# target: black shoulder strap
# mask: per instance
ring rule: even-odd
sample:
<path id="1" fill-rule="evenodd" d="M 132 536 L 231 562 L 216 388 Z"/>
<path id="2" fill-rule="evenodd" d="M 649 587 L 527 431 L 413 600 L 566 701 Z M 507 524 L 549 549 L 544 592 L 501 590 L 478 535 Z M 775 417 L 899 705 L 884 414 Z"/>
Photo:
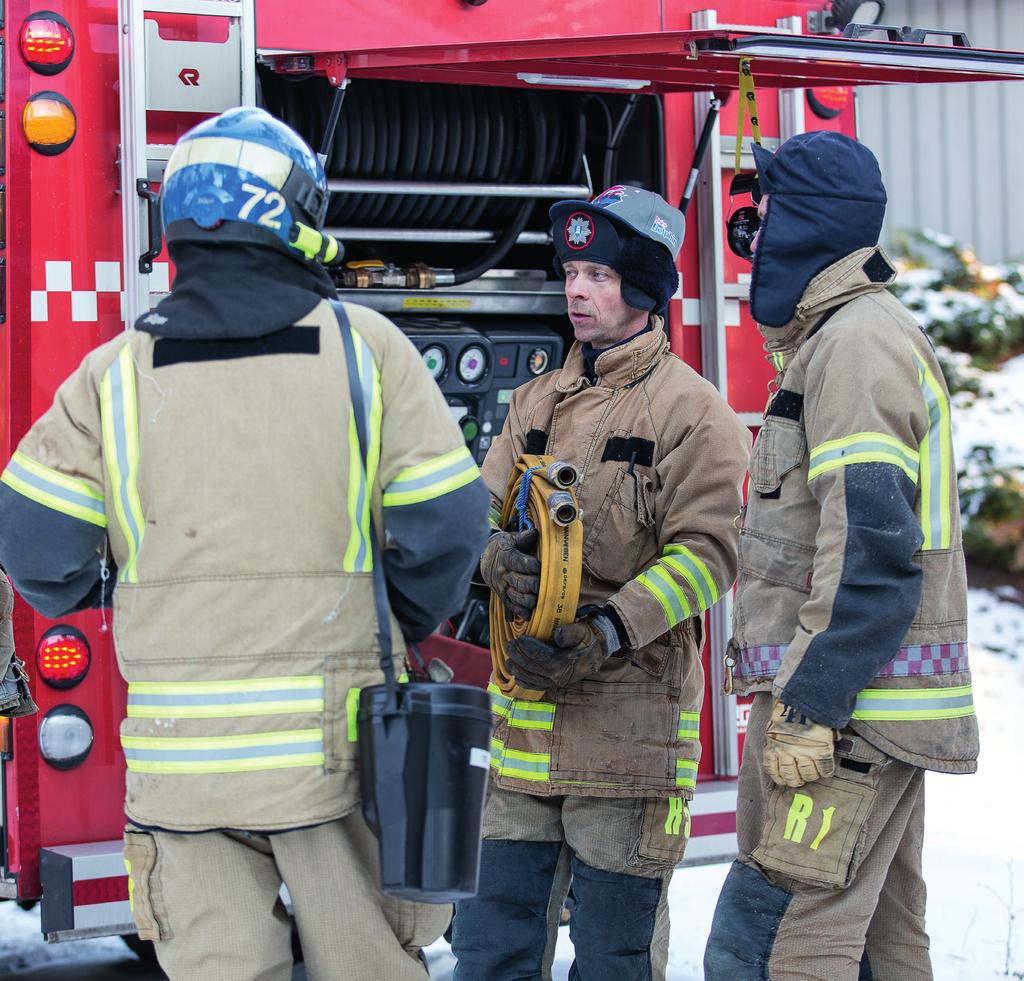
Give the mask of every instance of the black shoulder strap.
<path id="1" fill-rule="evenodd" d="M 387 590 L 380 550 L 373 517 L 372 503 L 370 503 L 369 533 L 375 603 L 378 626 L 377 636 L 380 649 L 380 665 L 389 688 L 393 688 L 396 682 L 392 660 L 392 640 L 390 624 L 390 610 L 387 597 Z M 338 320 L 344 347 L 351 401 L 366 486 L 367 499 L 371 502 L 371 488 L 367 479 L 368 439 L 367 423 L 364 405 L 361 395 L 362 387 L 359 377 L 352 331 L 343 303 L 339 301 L 330 301 Z"/>

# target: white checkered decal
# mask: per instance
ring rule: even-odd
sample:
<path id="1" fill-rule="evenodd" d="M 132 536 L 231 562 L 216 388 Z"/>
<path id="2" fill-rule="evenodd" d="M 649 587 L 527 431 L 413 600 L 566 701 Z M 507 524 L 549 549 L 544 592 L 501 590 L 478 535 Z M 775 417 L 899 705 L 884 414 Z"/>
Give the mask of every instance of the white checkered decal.
<path id="1" fill-rule="evenodd" d="M 45 264 L 45 289 L 30 291 L 30 321 L 35 322 L 49 322 L 51 318 L 51 296 L 70 295 L 70 321 L 80 323 L 95 323 L 99 320 L 98 299 L 100 295 L 117 294 L 123 303 L 123 295 L 121 287 L 121 264 L 117 261 L 94 261 L 93 289 L 76 289 L 73 284 L 77 279 L 77 285 L 82 286 L 82 269 L 85 263 L 76 263 L 74 271 L 71 260 L 47 260 Z M 151 294 L 157 295 L 169 292 L 169 262 L 155 262 L 150 279 Z"/>

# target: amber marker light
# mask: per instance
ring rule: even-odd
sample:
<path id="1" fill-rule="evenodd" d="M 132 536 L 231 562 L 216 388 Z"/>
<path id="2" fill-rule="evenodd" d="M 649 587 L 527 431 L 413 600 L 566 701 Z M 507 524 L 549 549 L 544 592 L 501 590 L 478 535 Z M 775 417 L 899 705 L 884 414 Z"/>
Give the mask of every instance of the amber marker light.
<path id="1" fill-rule="evenodd" d="M 23 110 L 22 117 L 23 129 L 29 145 L 38 152 L 45 155 L 56 155 L 67 149 L 73 141 L 77 130 L 77 119 L 71 104 L 65 96 L 53 91 L 44 91 L 31 96 Z"/>

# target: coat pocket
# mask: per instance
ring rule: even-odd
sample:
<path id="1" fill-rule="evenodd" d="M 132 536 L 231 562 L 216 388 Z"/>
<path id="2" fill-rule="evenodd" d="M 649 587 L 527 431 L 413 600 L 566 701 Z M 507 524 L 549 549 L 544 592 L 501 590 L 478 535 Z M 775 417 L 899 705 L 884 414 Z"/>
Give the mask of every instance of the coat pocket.
<path id="1" fill-rule="evenodd" d="M 124 834 L 124 860 L 128 875 L 129 903 L 139 938 L 156 942 L 170 940 L 173 935 L 169 927 L 160 881 L 160 856 L 155 837 L 151 834 L 127 829 Z"/>
<path id="2" fill-rule="evenodd" d="M 750 468 L 750 483 L 762 495 L 772 494 L 780 487 L 784 477 L 801 464 L 807 455 L 806 438 L 803 427 L 799 422 L 771 416 L 763 424 L 753 447 Z"/>
<path id="3" fill-rule="evenodd" d="M 655 522 L 654 510 L 655 492 L 652 478 L 640 473 L 628 474 L 626 467 L 618 467 L 607 492 L 592 523 L 588 523 L 586 513 L 583 518 L 585 533 L 583 553 L 583 566 L 594 576 L 604 581 L 622 586 L 635 576 L 644 561 L 651 562 L 656 556 L 656 543 L 653 530 Z"/>
<path id="4" fill-rule="evenodd" d="M 325 770 L 330 771 L 353 771 L 358 768 L 359 758 L 357 719 L 360 692 L 365 687 L 381 683 L 383 679 L 375 654 L 346 654 L 328 656 L 324 662 L 324 726 Z M 395 673 L 402 672 L 399 666 Z"/>
<path id="5" fill-rule="evenodd" d="M 965 562 L 962 548 L 920 551 L 912 558 L 922 569 L 922 593 L 919 607 L 911 628 L 962 627 L 962 634 L 951 639 L 966 640 L 966 612 L 967 590 Z"/>
<path id="6" fill-rule="evenodd" d="M 682 795 L 645 800 L 642 829 L 636 852 L 638 858 L 665 864 L 670 868 L 674 867 L 682 860 L 690 833 L 690 820 L 689 803 Z"/>
<path id="7" fill-rule="evenodd" d="M 835 776 L 796 788 L 771 786 L 767 799 L 765 828 L 752 856 L 762 866 L 807 883 L 845 887 L 852 881 L 860 861 L 865 829 L 877 797 L 878 778 L 887 757 L 862 739 L 845 734 L 837 755 Z"/>

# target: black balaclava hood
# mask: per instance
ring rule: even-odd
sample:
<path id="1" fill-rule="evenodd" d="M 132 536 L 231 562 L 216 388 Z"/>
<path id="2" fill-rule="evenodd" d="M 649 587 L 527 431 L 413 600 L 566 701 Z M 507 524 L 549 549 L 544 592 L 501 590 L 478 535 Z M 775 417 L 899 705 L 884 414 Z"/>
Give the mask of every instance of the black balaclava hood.
<path id="1" fill-rule="evenodd" d="M 261 337 L 290 326 L 310 312 L 323 298 L 337 299 L 333 282 L 323 267 L 267 246 L 212 241 L 208 242 L 180 241 L 170 243 L 168 249 L 176 273 L 171 293 L 151 311 L 138 317 L 136 329 L 164 337 L 201 340 Z"/>
<path id="2" fill-rule="evenodd" d="M 757 323 L 769 327 L 783 327 L 793 319 L 797 304 L 811 279 L 827 267 L 856 250 L 877 245 L 887 200 L 877 160 L 867 147 L 840 133 L 822 131 L 793 135 L 773 154 L 755 144 L 753 148 L 762 193 L 770 195 L 753 262 L 750 292 L 750 312 Z"/>

